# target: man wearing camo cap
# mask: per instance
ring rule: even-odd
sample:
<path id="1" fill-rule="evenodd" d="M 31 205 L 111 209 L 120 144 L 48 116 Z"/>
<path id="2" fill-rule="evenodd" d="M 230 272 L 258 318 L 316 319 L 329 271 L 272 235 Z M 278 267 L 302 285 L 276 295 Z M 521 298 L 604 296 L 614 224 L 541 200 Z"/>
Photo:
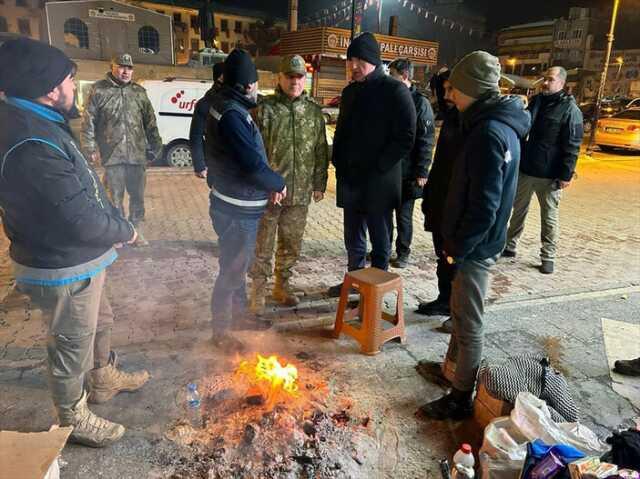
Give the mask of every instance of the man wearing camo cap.
<path id="1" fill-rule="evenodd" d="M 283 58 L 280 67 L 279 79 L 275 94 L 266 97 L 259 105 L 257 111 L 257 123 L 260 129 L 271 168 L 282 175 L 286 182 L 287 196 L 281 204 L 270 204 L 261 220 L 258 232 L 255 260 L 250 273 L 252 279 L 251 308 L 255 314 L 262 314 L 265 309 L 265 286 L 272 273 L 272 258 L 277 233 L 278 238 L 275 259 L 275 284 L 272 295 L 276 301 L 288 306 L 296 306 L 299 301 L 290 282 L 293 267 L 299 258 L 309 205 L 312 197 L 316 203 L 323 199 L 327 183 L 327 174 L 329 161 L 324 119 L 320 106 L 310 99 L 305 92 L 306 68 L 304 60 L 300 55 L 290 55 Z"/>
<path id="2" fill-rule="evenodd" d="M 162 141 L 157 128 L 155 114 L 151 103 L 144 88 L 132 81 L 134 66 L 131 55 L 126 52 L 113 58 L 111 71 L 107 73 L 106 78 L 95 83 L 92 90 L 84 112 L 82 131 L 82 147 L 95 164 L 100 160 L 105 169 L 104 182 L 113 203 L 124 214 L 123 202 L 125 190 L 129 193 L 129 219 L 138 231 L 137 245 L 144 246 L 148 244 L 142 233 L 142 223 L 145 215 L 144 194 L 146 179 L 147 151 L 148 149 L 156 160 L 162 153 Z"/>

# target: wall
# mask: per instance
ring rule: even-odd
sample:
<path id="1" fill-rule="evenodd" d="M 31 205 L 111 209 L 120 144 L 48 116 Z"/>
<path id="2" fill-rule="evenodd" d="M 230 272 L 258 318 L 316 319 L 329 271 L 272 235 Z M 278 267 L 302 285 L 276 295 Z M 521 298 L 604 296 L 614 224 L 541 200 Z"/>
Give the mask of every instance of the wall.
<path id="1" fill-rule="evenodd" d="M 91 60 L 109 60 L 115 55 L 126 52 L 131 54 L 135 63 L 174 64 L 173 45 L 173 37 L 171 33 L 171 18 L 149 10 L 110 0 L 79 1 L 47 2 L 46 7 L 48 30 L 51 44 L 61 49 L 72 58 Z M 145 31 L 151 35 L 143 35 L 143 44 L 140 43 L 140 34 Z"/>
<path id="2" fill-rule="evenodd" d="M 40 0 L 0 0 L 0 18 L 4 17 L 4 22 L 0 19 L 0 28 L 0 32 L 7 32 L 19 34 L 30 37 L 37 40 L 43 39 L 44 26 L 43 17 L 43 11 Z M 3 27 L 6 22 L 6 29 Z"/>

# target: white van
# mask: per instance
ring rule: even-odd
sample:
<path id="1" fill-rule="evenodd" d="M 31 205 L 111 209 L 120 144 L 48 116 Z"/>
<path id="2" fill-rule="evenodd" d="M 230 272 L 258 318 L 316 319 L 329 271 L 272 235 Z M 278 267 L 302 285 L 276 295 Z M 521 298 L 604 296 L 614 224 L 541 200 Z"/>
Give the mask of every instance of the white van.
<path id="1" fill-rule="evenodd" d="M 146 90 L 155 112 L 159 132 L 164 144 L 164 161 L 168 166 L 179 167 L 192 167 L 192 159 L 189 144 L 189 133 L 191 121 L 194 111 L 196 102 L 205 95 L 206 91 L 212 86 L 212 81 L 168 78 L 164 80 L 145 80 L 140 83 Z"/>

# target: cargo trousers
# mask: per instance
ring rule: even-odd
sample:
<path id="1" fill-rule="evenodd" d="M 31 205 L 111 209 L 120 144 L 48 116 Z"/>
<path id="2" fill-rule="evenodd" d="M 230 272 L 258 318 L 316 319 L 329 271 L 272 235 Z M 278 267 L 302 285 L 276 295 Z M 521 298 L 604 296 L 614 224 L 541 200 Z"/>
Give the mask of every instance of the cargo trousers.
<path id="1" fill-rule="evenodd" d="M 277 237 L 277 246 L 275 256 L 275 275 L 278 280 L 285 282 L 289 280 L 292 275 L 292 269 L 300 257 L 301 250 L 308 212 L 308 205 L 287 206 L 269 205 L 261 219 L 257 235 L 255 258 L 250 271 L 250 276 L 253 280 L 266 281 L 272 275 L 273 269 L 272 260 Z"/>
<path id="2" fill-rule="evenodd" d="M 559 236 L 559 205 L 563 192 L 555 186 L 556 179 L 540 178 L 527 175 L 520 172 L 519 175 L 513 209 L 507 234 L 507 239 L 505 250 L 512 252 L 516 251 L 517 243 L 524 230 L 525 222 L 529 209 L 533 194 L 536 194 L 540 206 L 541 224 L 541 247 L 540 256 L 543 261 L 554 261 L 556 256 L 557 244 Z"/>
<path id="3" fill-rule="evenodd" d="M 69 410 L 81 399 L 85 388 L 85 374 L 92 369 L 108 366 L 111 347 L 111 332 L 113 324 L 113 312 L 104 290 L 106 271 L 103 271 L 90 278 L 59 286 L 45 286 L 17 283 L 16 289 L 30 297 L 36 307 L 42 310 L 44 320 L 48 328 L 46 345 L 48 360 L 48 381 L 54 404 L 58 410 Z"/>
<path id="4" fill-rule="evenodd" d="M 123 217 L 126 218 L 124 211 L 124 193 L 127 192 L 129 196 L 129 220 L 134 226 L 138 226 L 144 219 L 145 214 L 144 197 L 146 181 L 146 169 L 145 165 L 127 164 L 116 164 L 118 165 L 106 166 L 103 181 L 105 187 L 113 204 L 119 209 Z"/>

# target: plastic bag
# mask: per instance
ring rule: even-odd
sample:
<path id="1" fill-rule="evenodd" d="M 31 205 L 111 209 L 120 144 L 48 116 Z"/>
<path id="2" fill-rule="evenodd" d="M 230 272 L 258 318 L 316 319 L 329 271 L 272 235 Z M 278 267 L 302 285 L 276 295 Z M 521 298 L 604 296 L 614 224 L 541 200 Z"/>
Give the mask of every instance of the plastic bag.
<path id="1" fill-rule="evenodd" d="M 511 413 L 511 421 L 526 438 L 532 441 L 538 439 L 548 444 L 566 444 L 571 445 L 588 456 L 601 456 L 610 448 L 589 429 L 580 423 L 555 423 L 551 418 L 550 411 L 544 401 L 527 392 L 518 393 L 514 408 Z"/>
<path id="2" fill-rule="evenodd" d="M 523 464 L 527 453 L 527 438 L 522 435 L 510 418 L 509 416 L 493 419 L 485 429 L 483 443 L 479 453 L 479 459 L 482 479 L 518 479 Z"/>

